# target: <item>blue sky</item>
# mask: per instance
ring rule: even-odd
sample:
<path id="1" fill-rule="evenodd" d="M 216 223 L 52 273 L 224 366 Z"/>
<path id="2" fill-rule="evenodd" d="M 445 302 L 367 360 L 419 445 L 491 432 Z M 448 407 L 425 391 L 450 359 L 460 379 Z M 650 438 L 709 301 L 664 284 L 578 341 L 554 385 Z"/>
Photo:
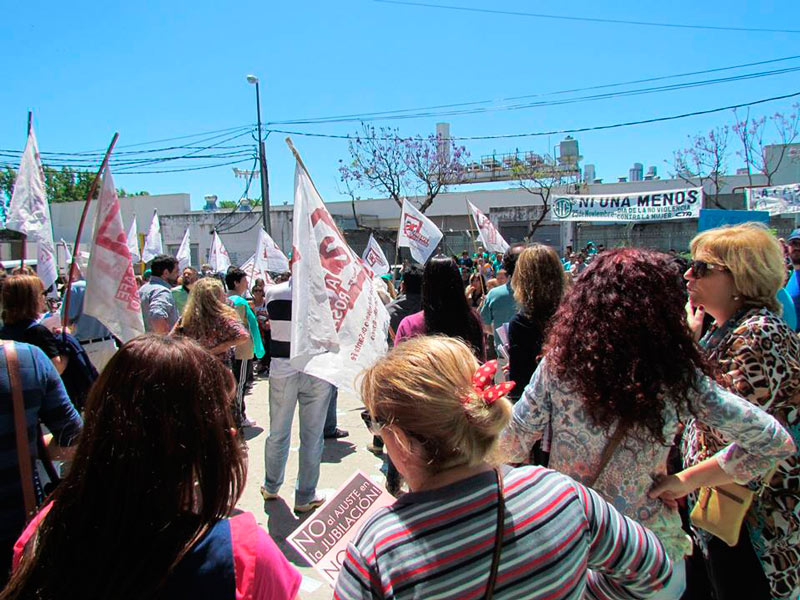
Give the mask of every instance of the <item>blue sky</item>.
<path id="1" fill-rule="evenodd" d="M 42 152 L 72 152 L 104 148 L 115 130 L 120 132 L 119 151 L 137 143 L 247 125 L 255 121 L 254 88 L 245 81 L 245 74 L 256 73 L 262 82 L 262 114 L 266 122 L 504 98 L 726 66 L 800 54 L 800 34 L 692 30 L 549 20 L 386 4 L 367 0 L 223 3 L 195 0 L 186 2 L 93 3 L 87 2 L 30 2 L 6 13 L 0 46 L 7 65 L 0 92 L 0 149 L 23 149 L 26 112 L 32 109 Z M 800 91 L 798 72 L 771 77 L 672 92 L 542 108 L 391 122 L 407 135 L 432 133 L 438 120 L 449 120 L 453 135 L 489 135 L 598 125 L 694 111 Z M 800 23 L 800 2 L 690 2 L 683 0 L 650 5 L 630 1 L 601 4 L 577 0 L 569 4 L 510 0 L 502 10 L 718 26 L 784 28 Z M 633 161 L 657 166 L 664 175 L 673 150 L 687 145 L 687 136 L 733 120 L 728 112 L 658 124 L 576 135 L 584 157 L 607 182 L 627 173 Z M 213 170 L 149 175 L 114 174 L 118 187 L 155 193 L 191 192 L 193 206 L 199 207 L 206 192 L 236 201 L 245 185 L 227 166 Z M 325 200 L 337 200 L 337 160 L 347 157 L 346 141 L 292 136 Z M 267 141 L 272 204 L 292 201 L 294 161 L 280 134 L 271 134 Z M 473 157 L 522 149 L 545 152 L 564 136 L 465 142 Z M 357 123 L 274 127 L 340 135 L 357 130 Z M 494 9 L 502 6 L 474 0 L 441 0 L 440 4 Z M 755 107 L 756 115 L 789 109 L 791 100 Z M 800 65 L 796 60 L 721 74 L 725 75 Z M 253 143 L 246 135 L 229 144 Z M 667 82 L 703 79 L 708 75 Z"/>

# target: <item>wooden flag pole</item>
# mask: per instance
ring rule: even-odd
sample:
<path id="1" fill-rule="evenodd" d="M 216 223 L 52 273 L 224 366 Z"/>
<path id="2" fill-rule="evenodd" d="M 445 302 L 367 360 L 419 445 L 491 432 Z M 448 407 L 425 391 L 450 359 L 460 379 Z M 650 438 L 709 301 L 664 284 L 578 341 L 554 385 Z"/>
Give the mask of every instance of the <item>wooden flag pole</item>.
<path id="1" fill-rule="evenodd" d="M 113 137 L 98 171 L 93 180 L 86 198 L 78 228 L 71 264 L 69 268 L 63 308 L 62 311 L 62 323 L 63 331 L 66 332 L 68 321 L 69 309 L 71 294 L 71 285 L 73 281 L 73 275 L 80 250 L 79 246 L 83 230 L 88 213 L 88 209 L 91 201 L 96 192 L 100 178 L 107 166 L 112 151 L 120 134 L 116 132 Z"/>
<path id="2" fill-rule="evenodd" d="M 468 222 L 471 223 L 474 221 L 474 215 L 469 207 L 469 203 L 465 196 L 465 204 L 467 209 L 468 217 Z M 468 230 L 473 246 L 474 251 L 477 256 L 477 246 L 473 232 L 471 226 Z M 479 268 L 477 271 L 480 276 L 482 291 L 483 295 L 485 296 L 487 292 L 482 271 L 481 273 Z M 475 223 L 475 224 L 477 228 L 477 223 Z"/>

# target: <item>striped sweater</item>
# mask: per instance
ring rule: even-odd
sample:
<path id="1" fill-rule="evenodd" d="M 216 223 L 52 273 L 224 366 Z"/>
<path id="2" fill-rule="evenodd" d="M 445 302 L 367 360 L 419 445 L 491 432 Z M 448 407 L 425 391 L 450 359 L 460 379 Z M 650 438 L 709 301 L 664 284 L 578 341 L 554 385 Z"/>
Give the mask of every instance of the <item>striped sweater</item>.
<path id="1" fill-rule="evenodd" d="M 556 472 L 538 467 L 524 467 L 507 471 L 504 478 L 506 508 L 502 551 L 494 595 L 496 599 L 648 598 L 668 583 L 673 568 L 658 538 L 647 529 L 620 514 L 595 492 Z M 335 597 L 340 600 L 362 598 L 444 598 L 475 599 L 485 595 L 494 547 L 497 513 L 497 482 L 494 472 L 485 472 L 440 489 L 406 494 L 392 506 L 378 511 L 363 527 L 347 549 L 347 555 L 336 586 Z"/>

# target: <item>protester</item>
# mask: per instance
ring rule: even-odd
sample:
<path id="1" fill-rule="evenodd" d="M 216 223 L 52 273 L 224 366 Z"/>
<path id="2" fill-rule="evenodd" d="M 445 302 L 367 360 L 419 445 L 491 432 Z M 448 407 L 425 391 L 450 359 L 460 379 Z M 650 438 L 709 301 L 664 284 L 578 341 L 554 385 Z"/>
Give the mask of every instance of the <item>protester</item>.
<path id="1" fill-rule="evenodd" d="M 252 299 L 251 304 L 251 308 L 256 316 L 264 350 L 264 354 L 258 362 L 256 369 L 256 374 L 269 376 L 270 356 L 269 352 L 270 336 L 270 325 L 265 297 L 265 286 L 263 280 L 257 279 L 255 284 L 251 290 Z"/>
<path id="2" fill-rule="evenodd" d="M 755 223 L 709 230 L 696 236 L 691 243 L 692 262 L 684 277 L 688 280 L 690 325 L 698 338 L 704 314 L 710 314 L 714 320 L 712 327 L 700 341 L 706 356 L 715 369 L 719 383 L 767 411 L 792 432 L 796 443 L 800 443 L 800 340 L 779 316 L 780 307 L 775 295 L 784 282 L 783 260 L 778 242 L 766 228 Z M 707 566 L 719 600 L 734 598 L 797 598 L 800 593 L 800 504 L 800 461 L 795 453 L 790 459 L 782 461 L 761 495 L 755 499 L 748 513 L 747 534 L 743 532 L 736 547 L 730 548 L 718 539 L 698 533 L 700 540 L 707 550 Z M 687 465 L 693 465 L 716 452 L 727 443 L 728 437 L 714 429 L 715 424 L 699 415 L 697 420 L 689 422 L 684 438 L 684 454 Z"/>
<path id="3" fill-rule="evenodd" d="M 550 467 L 580 480 L 610 500 L 625 514 L 656 532 L 676 566 L 676 577 L 662 598 L 679 598 L 685 585 L 683 557 L 692 553 L 692 542 L 683 530 L 674 500 L 705 484 L 745 483 L 766 473 L 775 463 L 796 451 L 790 436 L 772 417 L 714 383 L 688 330 L 682 306 L 685 295 L 679 272 L 670 256 L 650 250 L 621 248 L 600 254 L 568 292 L 555 316 L 545 348 L 545 356 L 515 407 L 513 418 L 503 437 L 510 460 L 525 461 L 534 442 L 547 435 Z M 667 479 L 667 459 L 672 441 L 693 414 L 725 431 L 734 443 L 720 447 L 722 453 Z"/>
<path id="4" fill-rule="evenodd" d="M 473 273 L 470 277 L 469 284 L 465 290 L 465 293 L 469 306 L 476 309 L 481 306 L 486 290 L 486 283 L 482 275 L 478 273 Z"/>
<path id="5" fill-rule="evenodd" d="M 73 334 L 85 351 L 94 367 L 100 372 L 116 352 L 117 348 L 113 335 L 103 324 L 94 317 L 85 314 L 83 310 L 86 287 L 86 280 L 74 281 L 71 287 L 68 318 L 67 322 Z"/>
<path id="6" fill-rule="evenodd" d="M 392 342 L 395 334 L 402 320 L 406 317 L 421 310 L 422 304 L 422 298 L 421 294 L 422 284 L 422 268 L 417 264 L 405 266 L 402 271 L 399 296 L 391 303 L 386 306 L 387 311 L 390 317 L 390 342 Z"/>
<path id="7" fill-rule="evenodd" d="M 539 362 L 546 329 L 560 302 L 566 286 L 567 279 L 557 253 L 552 248 L 539 244 L 534 244 L 519 255 L 514 272 L 513 283 L 514 297 L 521 310 L 509 321 L 509 378 L 517 383 L 517 387 L 508 395 L 513 402 L 519 399 L 525 386 L 530 382 L 531 377 Z"/>
<path id="8" fill-rule="evenodd" d="M 17 342 L 3 342 L 0 351 L 0 395 L 5 399 L 0 409 L 2 416 L 0 430 L 0 459 L 4 472 L 0 486 L 0 576 L 0 588 L 6 583 L 11 565 L 13 545 L 25 527 L 26 518 L 17 450 L 11 379 L 6 345 L 13 347 L 12 352 L 16 354 L 23 404 L 26 429 L 24 435 L 31 452 L 25 459 L 32 462 L 34 498 L 37 505 L 43 501 L 43 491 L 37 470 L 33 467 L 33 463 L 38 457 L 37 442 L 39 421 L 46 426 L 50 433 L 45 442 L 52 457 L 56 457 L 58 449 L 71 446 L 76 442 L 82 427 L 82 423 L 68 396 L 61 380 L 53 365 L 43 351 L 36 346 Z M 59 458 L 67 458 L 68 454 L 62 450 Z"/>
<path id="9" fill-rule="evenodd" d="M 54 334 L 38 322 L 40 315 L 45 311 L 45 291 L 41 281 L 36 275 L 18 274 L 5 278 L 2 288 L 2 317 L 4 325 L 0 330 L 0 339 L 7 339 L 31 344 L 40 348 L 51 361 L 59 374 L 63 373 L 67 366 L 68 358 L 60 347 Z"/>
<path id="10" fill-rule="evenodd" d="M 177 322 L 170 335 L 183 335 L 193 339 L 227 366 L 232 367 L 233 355 L 233 348 L 249 344 L 249 334 L 235 310 L 227 304 L 222 284 L 216 278 L 204 278 L 197 281 L 190 294 L 183 314 Z"/>
<path id="11" fill-rule="evenodd" d="M 70 471 L 46 506 L 28 527 L 16 547 L 15 559 L 20 561 L 2 599 L 28 598 L 69 599 L 97 598 L 131 599 L 146 598 L 290 599 L 296 596 L 301 578 L 250 512 L 231 516 L 245 486 L 247 460 L 235 434 L 228 406 L 235 384 L 228 370 L 193 341 L 150 334 L 135 339 L 120 348 L 92 390 L 87 408 L 85 430 Z"/>
<path id="12" fill-rule="evenodd" d="M 284 481 L 286 463 L 288 458 L 295 407 L 299 404 L 299 420 L 300 438 L 298 475 L 296 482 L 294 511 L 300 514 L 313 511 L 325 502 L 325 497 L 316 491 L 319 476 L 323 445 L 323 430 L 330 401 L 331 385 L 323 380 L 296 370 L 289 364 L 291 336 L 292 292 L 291 278 L 285 282 L 271 286 L 265 293 L 272 333 L 270 350 L 271 360 L 269 395 L 269 435 L 265 444 L 265 479 L 260 491 L 265 501 L 277 500 L 279 490 Z"/>
<path id="13" fill-rule="evenodd" d="M 573 280 L 577 278 L 586 268 L 586 256 L 581 252 L 579 253 L 573 253 L 571 259 L 569 268 L 569 272 Z"/>
<path id="14" fill-rule="evenodd" d="M 186 266 L 183 270 L 180 278 L 179 285 L 172 288 L 171 292 L 175 301 L 176 307 L 179 315 L 182 315 L 190 292 L 194 284 L 198 278 L 198 273 L 196 269 L 190 266 Z"/>
<path id="15" fill-rule="evenodd" d="M 512 281 L 516 262 L 519 255 L 526 246 L 522 244 L 516 244 L 505 253 L 503 259 L 503 268 L 510 279 L 505 285 L 501 285 L 488 292 L 480 312 L 481 317 L 486 328 L 486 333 L 493 337 L 495 347 L 499 348 L 502 342 L 495 334 L 497 328 L 510 321 L 517 311 L 516 303 L 513 296 Z"/>
<path id="16" fill-rule="evenodd" d="M 788 257 L 792 267 L 791 276 L 786 284 L 786 290 L 791 298 L 795 309 L 796 323 L 800 325 L 800 228 L 793 230 L 786 242 L 788 250 Z"/>
<path id="17" fill-rule="evenodd" d="M 590 489 L 561 474 L 538 467 L 498 469 L 493 456 L 497 438 L 510 417 L 511 405 L 503 396 L 508 387 L 491 386 L 491 369 L 479 368 L 470 348 L 458 340 L 438 336 L 417 338 L 400 345 L 365 373 L 360 391 L 371 417 L 372 427 L 383 436 L 389 454 L 409 484 L 411 492 L 400 497 L 391 507 L 377 510 L 349 545 L 334 598 L 556 598 L 580 598 L 591 593 L 608 598 L 647 598 L 669 581 L 672 567 L 657 536 L 621 514 Z"/>
<path id="18" fill-rule="evenodd" d="M 462 339 L 471 346 L 476 357 L 483 362 L 486 358 L 485 340 L 478 313 L 468 305 L 466 297 L 463 292 L 457 266 L 451 257 L 438 256 L 429 260 L 424 268 L 422 287 L 422 310 L 403 319 L 398 327 L 395 339 L 395 346 L 406 339 L 418 335 L 441 334 Z"/>
<path id="19" fill-rule="evenodd" d="M 178 275 L 178 262 L 174 257 L 165 255 L 157 255 L 151 263 L 149 280 L 145 277 L 146 282 L 139 290 L 142 313 L 146 332 L 153 332 L 163 334 L 169 333 L 179 318 L 176 302 L 171 293 L 171 287 L 176 284 Z"/>
<path id="20" fill-rule="evenodd" d="M 501 285 L 497 278 L 493 278 L 486 281 L 486 289 L 487 293 L 491 290 Z M 506 282 L 508 281 L 506 278 Z"/>
<path id="21" fill-rule="evenodd" d="M 495 278 L 497 285 L 503 285 L 507 283 L 509 277 L 505 269 L 500 268 L 497 271 Z"/>

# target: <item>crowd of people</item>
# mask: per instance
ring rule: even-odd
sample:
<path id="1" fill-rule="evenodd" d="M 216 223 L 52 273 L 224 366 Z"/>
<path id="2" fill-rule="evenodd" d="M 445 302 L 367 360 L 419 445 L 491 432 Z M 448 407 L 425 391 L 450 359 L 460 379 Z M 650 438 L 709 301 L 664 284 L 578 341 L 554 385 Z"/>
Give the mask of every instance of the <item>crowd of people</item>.
<path id="1" fill-rule="evenodd" d="M 505 252 L 434 256 L 423 265 L 407 264 L 396 277 L 375 278 L 375 287 L 389 314 L 388 350 L 358 381 L 373 453 L 386 458 L 386 486 L 397 502 L 373 515 L 350 542 L 335 590 L 335 598 L 632 598 L 797 599 L 800 592 L 800 340 L 795 332 L 799 305 L 800 229 L 783 242 L 761 225 L 748 224 L 703 231 L 689 245 L 690 258 L 646 249 L 588 246 L 563 255 L 542 244 L 515 244 Z M 146 334 L 123 345 L 82 309 L 85 282 L 75 281 L 63 321 L 35 273 L 25 269 L 2 278 L 2 340 L 0 385 L 3 402 L 1 574 L 11 577 L 0 598 L 294 598 L 301 578 L 251 514 L 234 511 L 247 475 L 242 429 L 256 424 L 246 414 L 245 398 L 255 376 L 269 376 L 269 419 L 261 493 L 266 503 L 281 496 L 295 411 L 299 417 L 300 441 L 294 512 L 311 513 L 326 500 L 317 490 L 324 438 L 347 436 L 336 424 L 337 388 L 291 365 L 292 275 L 279 273 L 267 284 L 234 267 L 223 273 L 179 267 L 176 258 L 162 254 L 152 261 L 139 289 Z M 34 465 L 66 460 L 53 492 Z"/>

